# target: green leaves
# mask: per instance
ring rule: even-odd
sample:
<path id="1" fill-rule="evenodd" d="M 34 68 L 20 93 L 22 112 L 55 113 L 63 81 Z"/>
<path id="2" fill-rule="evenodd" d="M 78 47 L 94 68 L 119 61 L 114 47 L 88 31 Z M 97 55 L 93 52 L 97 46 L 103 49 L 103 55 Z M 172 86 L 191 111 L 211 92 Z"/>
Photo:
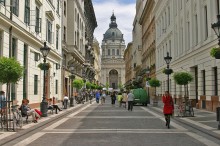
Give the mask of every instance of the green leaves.
<path id="1" fill-rule="evenodd" d="M 84 83 L 82 79 L 75 79 L 73 82 L 73 87 L 78 88 L 76 89 L 81 89 L 83 87 Z"/>
<path id="2" fill-rule="evenodd" d="M 13 58 L 1 57 L 0 60 L 0 82 L 4 84 L 5 83 L 17 83 L 21 78 L 23 74 L 23 68 L 18 61 Z"/>
<path id="3" fill-rule="evenodd" d="M 210 52 L 210 56 L 215 57 L 218 51 L 219 52 L 220 52 L 220 48 L 212 48 Z"/>
<path id="4" fill-rule="evenodd" d="M 185 72 L 176 72 L 173 76 L 173 77 L 175 81 L 178 85 L 186 85 L 192 81 L 193 80 L 193 76 L 189 73 Z"/>
<path id="5" fill-rule="evenodd" d="M 153 78 L 149 80 L 149 83 L 151 87 L 160 87 L 160 81 L 158 79 L 154 78 Z"/>

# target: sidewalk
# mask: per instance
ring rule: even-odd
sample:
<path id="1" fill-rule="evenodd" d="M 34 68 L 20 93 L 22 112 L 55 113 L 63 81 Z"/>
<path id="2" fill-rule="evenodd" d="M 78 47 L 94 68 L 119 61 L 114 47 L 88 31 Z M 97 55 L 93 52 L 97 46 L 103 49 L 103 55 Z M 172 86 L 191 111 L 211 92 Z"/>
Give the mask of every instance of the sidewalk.
<path id="1" fill-rule="evenodd" d="M 216 121 L 217 117 L 215 112 L 212 112 L 200 109 L 193 108 L 194 112 L 194 117 L 181 117 L 177 116 L 177 110 L 176 112 L 177 106 L 178 105 L 173 105 L 175 106 L 174 115 L 174 119 L 175 119 L 182 122 L 187 123 L 191 125 L 193 125 L 206 130 L 209 130 L 220 135 L 220 130 L 218 130 L 218 121 Z M 163 110 L 163 105 L 162 101 L 159 101 L 157 107 L 153 107 L 152 104 L 148 106 L 151 108 L 161 112 L 162 114 Z"/>
<path id="2" fill-rule="evenodd" d="M 17 127 L 15 132 L 11 131 L 6 131 L 8 130 L 2 129 L 0 126 L 0 136 L 1 134 L 0 141 L 2 138 L 2 134 L 5 133 L 9 133 L 13 134 L 20 131 L 33 127 L 39 125 L 44 122 L 49 120 L 58 118 L 68 112 L 84 105 L 84 104 L 76 104 L 75 99 L 74 102 L 74 106 L 72 107 L 71 108 L 68 101 L 68 104 L 67 109 L 64 109 L 61 101 L 61 103 L 56 103 L 56 105 L 58 105 L 61 110 L 62 108 L 62 111 L 59 111 L 58 109 L 58 114 L 55 113 L 55 110 L 54 110 L 52 115 L 52 112 L 49 110 L 48 109 L 47 117 L 41 117 L 38 121 L 37 123 L 33 123 L 32 120 L 32 116 L 29 116 L 28 119 L 28 123 L 26 123 L 26 117 L 23 117 L 23 124 L 22 128 Z M 40 106 L 39 108 L 35 108 L 39 110 L 40 110 Z M 90 102 L 85 102 L 85 104 L 86 104 Z"/>

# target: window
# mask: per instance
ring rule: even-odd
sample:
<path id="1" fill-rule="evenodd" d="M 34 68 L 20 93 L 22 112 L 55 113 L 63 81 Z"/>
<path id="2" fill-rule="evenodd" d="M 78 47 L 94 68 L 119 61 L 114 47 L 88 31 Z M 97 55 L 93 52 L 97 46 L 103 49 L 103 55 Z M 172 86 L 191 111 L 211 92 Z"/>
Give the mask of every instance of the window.
<path id="1" fill-rule="evenodd" d="M 58 51 L 59 47 L 59 28 L 57 28 L 56 33 L 56 48 Z"/>
<path id="2" fill-rule="evenodd" d="M 206 95 L 206 85 L 205 74 L 205 70 L 202 70 L 202 74 L 203 88 L 203 95 Z"/>
<path id="3" fill-rule="evenodd" d="M 40 11 L 38 7 L 36 7 L 36 18 L 35 31 L 36 33 L 40 33 L 41 31 L 41 24 Z"/>
<path id="4" fill-rule="evenodd" d="M 119 55 L 119 49 L 117 49 L 117 55 Z"/>
<path id="5" fill-rule="evenodd" d="M 64 0 L 64 16 L 66 16 L 66 2 Z"/>
<path id="6" fill-rule="evenodd" d="M 214 95 L 218 95 L 218 76 L 217 67 L 215 67 L 213 68 L 214 74 Z"/>
<path id="7" fill-rule="evenodd" d="M 60 1 L 61 0 L 57 0 L 57 10 L 56 11 L 58 15 L 59 13 Z"/>
<path id="8" fill-rule="evenodd" d="M 194 28 L 195 32 L 195 45 L 199 44 L 198 43 L 198 22 L 197 13 L 195 16 L 195 24 Z"/>
<path id="9" fill-rule="evenodd" d="M 187 50 L 191 49 L 190 48 L 190 22 L 187 22 L 187 35 L 188 33 L 187 40 Z"/>
<path id="10" fill-rule="evenodd" d="M 112 32 L 112 36 L 114 36 L 114 32 Z"/>
<path id="11" fill-rule="evenodd" d="M 115 49 L 112 49 L 112 55 L 115 55 Z"/>
<path id="12" fill-rule="evenodd" d="M 17 46 L 17 40 L 14 38 L 12 38 L 12 44 L 11 57 L 12 57 L 16 58 L 16 54 Z"/>
<path id="13" fill-rule="evenodd" d="M 168 7 L 168 27 L 170 24 L 170 7 Z"/>
<path id="14" fill-rule="evenodd" d="M 66 42 L 66 27 L 64 25 L 63 37 L 64 42 Z M 75 33 L 76 35 L 76 32 Z"/>
<path id="15" fill-rule="evenodd" d="M 28 26 L 30 23 L 30 0 L 25 0 L 25 12 L 24 21 Z"/>
<path id="16" fill-rule="evenodd" d="M 12 13 L 16 15 L 17 17 L 19 14 L 19 0 L 14 0 L 13 2 Z"/>
<path id="17" fill-rule="evenodd" d="M 37 95 L 38 93 L 38 75 L 34 75 L 34 95 Z"/>
<path id="18" fill-rule="evenodd" d="M 47 37 L 46 41 L 49 41 L 47 42 L 52 43 L 52 24 L 47 18 Z"/>
<path id="19" fill-rule="evenodd" d="M 169 52 L 170 56 L 172 56 L 171 47 L 171 40 L 169 40 Z"/>
<path id="20" fill-rule="evenodd" d="M 205 28 L 204 27 L 205 33 L 204 31 L 205 34 L 205 39 L 204 37 L 205 41 L 208 37 L 208 20 L 207 16 L 208 18 L 207 11 L 207 6 L 204 7 L 204 12 L 205 20 L 204 18 L 205 22 L 204 21 L 205 25 L 204 24 Z"/>
<path id="21" fill-rule="evenodd" d="M 217 9 L 217 15 L 219 15 L 219 3 L 220 5 L 219 0 L 216 0 L 217 5 L 216 3 Z"/>
<path id="22" fill-rule="evenodd" d="M 108 49 L 108 55 L 110 55 L 110 49 Z"/>
<path id="23" fill-rule="evenodd" d="M 1 4 L 5 6 L 5 0 L 0 0 L 0 4 Z"/>
<path id="24" fill-rule="evenodd" d="M 27 67 L 28 69 L 27 63 L 28 65 L 27 58 L 27 51 L 28 47 L 25 43 L 24 46 L 23 55 L 24 53 L 23 58 L 23 64 L 24 68 L 23 75 L 23 99 L 26 99 L 27 97 Z"/>
<path id="25" fill-rule="evenodd" d="M 58 80 L 56 80 L 56 85 L 55 94 L 58 94 Z"/>

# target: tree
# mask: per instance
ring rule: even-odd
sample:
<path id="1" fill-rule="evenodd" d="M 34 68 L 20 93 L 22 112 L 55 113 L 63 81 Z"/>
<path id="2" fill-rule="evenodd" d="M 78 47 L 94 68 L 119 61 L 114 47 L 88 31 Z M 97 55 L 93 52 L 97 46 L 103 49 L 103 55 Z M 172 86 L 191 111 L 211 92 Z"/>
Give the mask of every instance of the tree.
<path id="1" fill-rule="evenodd" d="M 6 91 L 8 95 L 8 100 L 10 100 L 10 93 L 8 92 L 9 90 L 9 84 L 12 83 L 17 83 L 21 78 L 23 74 L 23 68 L 18 61 L 13 58 L 1 57 L 0 60 L 0 82 L 4 84 L 6 83 L 7 84 L 7 88 L 6 90 L 8 91 Z"/>
<path id="2" fill-rule="evenodd" d="M 86 82 L 86 88 L 89 89 L 91 88 L 91 83 L 90 82 Z"/>
<path id="3" fill-rule="evenodd" d="M 188 97 L 188 85 L 193 79 L 193 77 L 190 73 L 186 72 L 175 72 L 173 77 L 176 83 L 176 84 L 180 85 L 184 85 L 185 96 L 184 94 L 184 96 L 186 102 L 186 98 Z"/>
<path id="4" fill-rule="evenodd" d="M 110 86 L 108 82 L 107 81 L 105 86 L 107 90 L 107 92 Z"/>
<path id="5" fill-rule="evenodd" d="M 13 58 L 1 57 L 0 60 L 0 82 L 4 84 L 6 83 L 7 88 L 6 89 L 7 96 L 6 101 L 10 101 L 10 84 L 13 83 L 17 83 L 21 78 L 23 74 L 23 68 L 17 60 Z M 9 127 L 8 118 L 8 113 L 7 115 L 8 110 L 6 110 L 6 123 L 7 129 L 7 131 Z M 6 109 L 10 106 L 10 103 L 7 103 L 6 105 Z"/>
<path id="6" fill-rule="evenodd" d="M 83 87 L 84 83 L 82 79 L 75 79 L 72 84 L 73 84 L 73 88 L 74 87 L 77 89 L 81 89 Z"/>
<path id="7" fill-rule="evenodd" d="M 159 80 L 155 78 L 153 78 L 148 81 L 150 86 L 155 88 L 155 99 L 156 97 L 156 88 L 159 87 L 161 86 L 159 85 L 161 85 Z"/>

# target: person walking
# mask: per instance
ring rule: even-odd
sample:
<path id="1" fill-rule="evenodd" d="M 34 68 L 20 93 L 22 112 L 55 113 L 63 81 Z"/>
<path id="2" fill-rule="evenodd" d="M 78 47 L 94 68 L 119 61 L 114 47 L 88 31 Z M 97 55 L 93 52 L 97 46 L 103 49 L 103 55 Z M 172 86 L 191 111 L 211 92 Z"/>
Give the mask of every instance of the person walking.
<path id="1" fill-rule="evenodd" d="M 122 95 L 122 103 L 124 103 L 124 107 L 126 108 L 127 100 L 127 92 L 125 90 Z"/>
<path id="2" fill-rule="evenodd" d="M 111 95 L 111 101 L 113 107 L 115 104 L 116 97 L 115 92 L 112 92 Z"/>
<path id="3" fill-rule="evenodd" d="M 163 100 L 164 105 L 163 110 L 163 112 L 165 117 L 166 125 L 169 129 L 170 127 L 170 117 L 172 116 L 174 109 L 174 105 L 173 100 L 169 93 L 167 92 L 169 91 L 165 91 L 165 96 L 164 94 L 162 98 Z"/>
<path id="4" fill-rule="evenodd" d="M 96 99 L 96 102 L 99 103 L 100 96 L 100 92 L 97 90 L 95 95 Z"/>
<path id="5" fill-rule="evenodd" d="M 127 100 L 128 102 L 128 112 L 129 110 L 132 111 L 133 109 L 133 105 L 134 95 L 130 89 Z"/>
<path id="6" fill-rule="evenodd" d="M 67 108 L 69 97 L 67 95 L 67 93 L 64 97 L 63 102 L 64 109 L 68 109 Z"/>
<path id="7" fill-rule="evenodd" d="M 119 107 L 123 106 L 122 105 L 122 99 L 123 101 L 122 93 L 120 91 L 117 96 L 117 99 L 119 103 Z"/>
<path id="8" fill-rule="evenodd" d="M 103 91 L 101 97 L 101 103 L 102 105 L 106 102 L 105 101 L 106 96 L 105 91 Z"/>

